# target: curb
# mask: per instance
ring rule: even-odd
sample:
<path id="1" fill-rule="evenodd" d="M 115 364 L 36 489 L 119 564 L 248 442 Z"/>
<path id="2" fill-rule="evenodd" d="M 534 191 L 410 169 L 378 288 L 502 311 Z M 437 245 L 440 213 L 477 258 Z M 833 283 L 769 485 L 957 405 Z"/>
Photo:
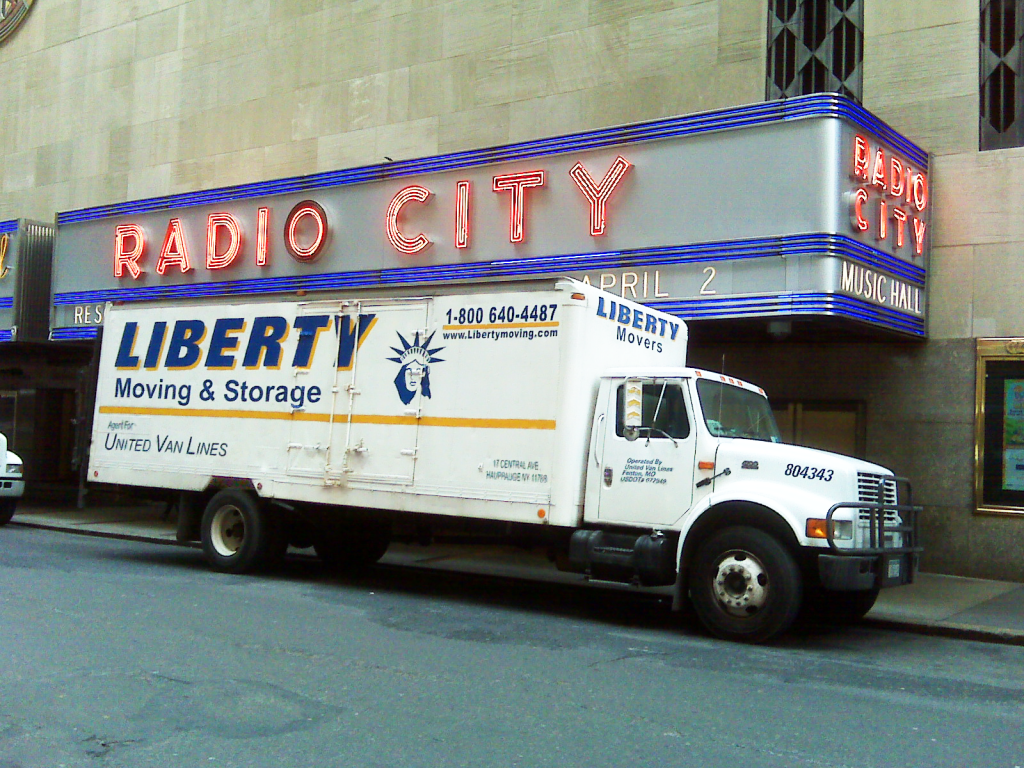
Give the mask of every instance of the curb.
<path id="1" fill-rule="evenodd" d="M 946 624 L 928 623 L 916 623 L 904 620 L 868 617 L 862 618 L 862 624 L 884 630 L 910 632 L 922 635 L 948 638 L 993 644 L 1024 646 L 1024 632 L 983 626 L 951 623 Z"/>
<path id="2" fill-rule="evenodd" d="M 168 539 L 142 534 L 121 533 L 72 528 L 50 524 L 13 520 L 7 524 L 13 527 L 20 527 L 69 533 L 76 535 L 123 540 L 163 545 L 196 548 L 201 547 L 197 542 L 182 542 L 172 539 Z"/>

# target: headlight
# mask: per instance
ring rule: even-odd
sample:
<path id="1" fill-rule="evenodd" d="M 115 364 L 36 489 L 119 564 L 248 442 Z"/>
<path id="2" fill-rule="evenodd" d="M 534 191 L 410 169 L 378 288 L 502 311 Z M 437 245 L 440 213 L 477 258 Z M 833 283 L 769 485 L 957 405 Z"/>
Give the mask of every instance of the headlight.
<path id="1" fill-rule="evenodd" d="M 8 474 L 22 475 L 23 471 L 23 464 L 19 463 L 6 463 L 6 469 L 5 473 Z"/>
<path id="2" fill-rule="evenodd" d="M 852 521 L 834 521 L 834 538 L 837 540 L 848 540 L 853 538 L 853 525 Z"/>

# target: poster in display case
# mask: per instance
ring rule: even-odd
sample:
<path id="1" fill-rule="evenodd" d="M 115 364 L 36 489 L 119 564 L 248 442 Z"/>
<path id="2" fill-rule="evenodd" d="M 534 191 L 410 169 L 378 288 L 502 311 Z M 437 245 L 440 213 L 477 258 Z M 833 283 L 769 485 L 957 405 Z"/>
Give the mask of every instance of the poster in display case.
<path id="1" fill-rule="evenodd" d="M 1024 339 L 978 339 L 976 402 L 976 506 L 979 513 L 1024 514 Z"/>

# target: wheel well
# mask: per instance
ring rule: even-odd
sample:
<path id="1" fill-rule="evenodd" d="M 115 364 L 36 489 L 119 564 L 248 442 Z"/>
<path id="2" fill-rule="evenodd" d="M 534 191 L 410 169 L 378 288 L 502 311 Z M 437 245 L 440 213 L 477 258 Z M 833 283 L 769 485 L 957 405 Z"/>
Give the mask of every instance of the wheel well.
<path id="1" fill-rule="evenodd" d="M 799 563 L 801 550 L 797 539 L 788 523 L 776 512 L 770 508 L 753 502 L 727 502 L 711 508 L 704 512 L 687 534 L 681 558 L 681 563 L 683 570 L 689 566 L 700 543 L 708 537 L 725 528 L 740 525 L 760 529 L 776 537 L 792 554 Z"/>
<path id="2" fill-rule="evenodd" d="M 235 478 L 214 477 L 203 491 L 180 491 L 174 506 L 177 513 L 177 524 L 176 539 L 180 542 L 199 541 L 201 537 L 200 532 L 200 523 L 206 506 L 210 500 L 217 492 L 229 488 L 255 492 L 254 486 L 251 480 Z"/>

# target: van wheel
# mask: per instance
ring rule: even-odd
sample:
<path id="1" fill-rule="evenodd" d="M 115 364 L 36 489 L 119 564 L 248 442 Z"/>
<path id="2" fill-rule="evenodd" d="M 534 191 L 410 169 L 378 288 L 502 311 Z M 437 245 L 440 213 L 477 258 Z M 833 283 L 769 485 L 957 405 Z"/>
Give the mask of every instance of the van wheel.
<path id="1" fill-rule="evenodd" d="M 282 558 L 286 547 L 286 539 L 281 535 L 275 520 L 256 496 L 250 492 L 228 489 L 216 493 L 206 506 L 201 523 L 202 548 L 209 564 L 216 570 L 229 573 L 244 573 L 271 566 Z"/>
<path id="2" fill-rule="evenodd" d="M 0 499 L 0 526 L 6 525 L 12 518 L 15 512 L 17 503 L 17 499 Z"/>
<path id="3" fill-rule="evenodd" d="M 391 536 L 391 526 L 367 524 L 328 531 L 321 531 L 313 545 L 316 554 L 330 570 L 355 571 L 369 566 L 378 561 L 386 552 L 390 544 Z"/>
<path id="4" fill-rule="evenodd" d="M 721 638 L 753 643 L 765 641 L 789 628 L 799 612 L 802 594 L 802 585 L 799 571 L 791 554 L 777 539 L 761 530 L 748 527 L 733 527 L 719 531 L 699 546 L 691 573 L 689 584 L 692 602 L 700 620 L 710 632 Z"/>

